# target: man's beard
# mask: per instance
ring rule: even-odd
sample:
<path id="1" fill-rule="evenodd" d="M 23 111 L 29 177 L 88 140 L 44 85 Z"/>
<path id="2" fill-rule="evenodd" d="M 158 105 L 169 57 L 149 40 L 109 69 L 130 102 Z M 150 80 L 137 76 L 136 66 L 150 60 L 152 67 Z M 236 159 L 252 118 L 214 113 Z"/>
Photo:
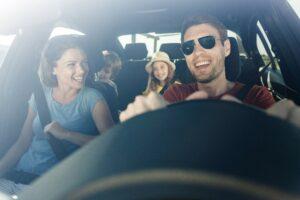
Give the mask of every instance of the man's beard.
<path id="1" fill-rule="evenodd" d="M 194 78 L 197 82 L 198 83 L 206 84 L 211 82 L 220 76 L 224 70 L 224 69 L 223 67 L 220 71 L 216 71 L 216 69 L 205 79 L 198 79 L 194 73 L 192 74 Z"/>

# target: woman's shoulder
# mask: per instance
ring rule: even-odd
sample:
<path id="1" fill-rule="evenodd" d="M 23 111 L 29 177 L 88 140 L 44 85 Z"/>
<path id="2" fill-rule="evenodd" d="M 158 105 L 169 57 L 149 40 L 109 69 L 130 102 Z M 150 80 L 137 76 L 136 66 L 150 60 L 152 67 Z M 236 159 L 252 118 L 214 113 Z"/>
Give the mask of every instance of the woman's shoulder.
<path id="1" fill-rule="evenodd" d="M 82 91 L 82 96 L 85 98 L 89 98 L 98 97 L 103 98 L 103 96 L 100 91 L 99 91 L 96 89 L 88 87 L 83 87 L 81 93 Z"/>

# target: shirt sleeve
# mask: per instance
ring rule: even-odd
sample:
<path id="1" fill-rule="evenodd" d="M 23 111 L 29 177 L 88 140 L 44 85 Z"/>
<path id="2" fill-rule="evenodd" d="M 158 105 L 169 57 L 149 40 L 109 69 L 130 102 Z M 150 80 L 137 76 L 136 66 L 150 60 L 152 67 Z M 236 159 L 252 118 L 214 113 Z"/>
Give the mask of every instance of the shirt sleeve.
<path id="1" fill-rule="evenodd" d="M 170 103 L 174 103 L 178 101 L 177 93 L 176 93 L 174 85 L 171 85 L 164 93 L 163 95 L 164 99 Z"/>
<path id="2" fill-rule="evenodd" d="M 98 102 L 102 102 L 103 100 L 105 103 L 105 100 L 102 94 L 97 90 L 90 88 L 89 88 L 85 96 L 85 99 L 87 103 L 87 108 L 91 114 L 93 111 L 95 106 Z"/>
<path id="3" fill-rule="evenodd" d="M 246 103 L 257 106 L 258 107 L 264 109 L 266 109 L 272 106 L 275 102 L 275 100 L 272 95 L 266 87 L 258 86 L 254 86 L 250 91 L 247 96 L 246 99 Z"/>

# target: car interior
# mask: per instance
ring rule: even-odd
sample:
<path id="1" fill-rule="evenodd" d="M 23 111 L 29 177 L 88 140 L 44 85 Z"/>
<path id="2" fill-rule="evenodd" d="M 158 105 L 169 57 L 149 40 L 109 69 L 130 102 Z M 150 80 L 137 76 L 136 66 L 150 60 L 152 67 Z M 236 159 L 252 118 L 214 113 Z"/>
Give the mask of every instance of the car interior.
<path id="1" fill-rule="evenodd" d="M 277 118 L 268 116 L 261 110 L 235 103 L 210 100 L 182 102 L 163 109 L 144 114 L 117 125 L 67 158 L 63 157 L 58 165 L 32 183 L 31 187 L 18 194 L 18 199 L 47 199 L 51 200 L 66 199 L 139 199 L 148 200 L 245 199 L 300 199 L 300 145 L 299 128 Z M 8 51 L 0 69 L 0 83 L 2 87 L 0 94 L 0 137 L 2 142 L 0 146 L 0 158 L 4 155 L 18 137 L 26 116 L 29 99 L 32 93 L 36 94 L 38 77 L 37 71 L 41 52 L 55 27 L 63 27 L 80 31 L 87 45 L 87 52 L 90 64 L 89 78 L 86 84 L 104 93 L 116 122 L 118 122 L 118 113 L 126 108 L 136 96 L 142 94 L 147 85 L 148 77 L 145 66 L 153 53 L 145 43 L 132 41 L 123 46 L 118 38 L 124 35 L 148 34 L 155 33 L 159 34 L 180 33 L 181 24 L 185 17 L 194 13 L 210 14 L 218 18 L 235 35 L 229 37 L 231 45 L 231 54 L 224 60 L 227 80 L 240 82 L 246 85 L 259 85 L 267 87 L 277 101 L 287 98 L 300 105 L 300 56 L 300 33 L 299 18 L 286 0 L 219 0 L 190 0 L 180 1 L 162 0 L 142 1 L 132 0 L 124 1 L 112 0 L 108 1 L 92 0 L 88 1 L 74 0 L 54 1 L 46 7 L 37 8 L 29 15 L 25 12 L 20 12 L 24 17 L 1 27 L 0 33 L 17 35 Z M 94 75 L 103 65 L 102 52 L 107 50 L 117 52 L 122 60 L 122 69 L 114 81 L 118 87 L 118 96 L 112 96 L 110 92 L 98 87 L 93 80 Z M 157 49 L 167 53 L 176 66 L 175 79 L 183 83 L 190 83 L 194 80 L 187 67 L 180 43 L 174 41 L 160 45 Z M 41 19 L 35 16 L 44 12 L 45 17 Z"/>

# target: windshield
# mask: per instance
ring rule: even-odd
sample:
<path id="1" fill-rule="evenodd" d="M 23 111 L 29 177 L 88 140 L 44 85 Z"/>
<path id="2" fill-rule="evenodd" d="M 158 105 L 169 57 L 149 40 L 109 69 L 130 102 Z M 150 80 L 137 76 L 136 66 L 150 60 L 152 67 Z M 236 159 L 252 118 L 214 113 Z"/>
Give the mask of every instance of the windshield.
<path id="1" fill-rule="evenodd" d="M 2 66 L 2 64 L 7 53 L 9 48 L 11 45 L 15 37 L 15 35 L 0 35 L 0 69 Z"/>

